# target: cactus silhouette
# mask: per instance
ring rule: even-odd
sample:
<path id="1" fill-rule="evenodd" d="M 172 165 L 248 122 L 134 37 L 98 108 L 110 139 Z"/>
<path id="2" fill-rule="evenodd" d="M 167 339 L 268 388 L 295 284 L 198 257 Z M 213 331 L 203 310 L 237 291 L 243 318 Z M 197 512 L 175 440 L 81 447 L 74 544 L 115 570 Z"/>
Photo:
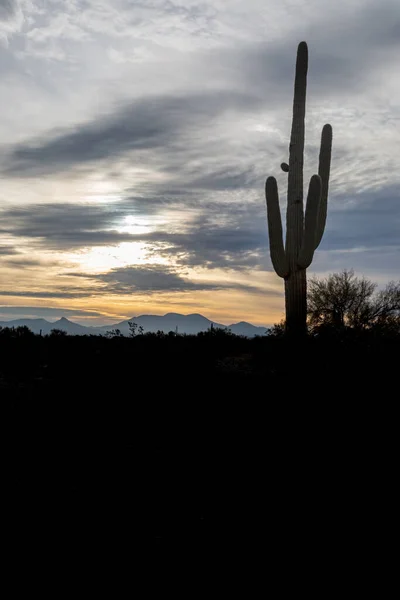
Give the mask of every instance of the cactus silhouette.
<path id="1" fill-rule="evenodd" d="M 305 215 L 303 205 L 303 179 L 305 112 L 308 60 L 308 45 L 303 41 L 298 45 L 294 91 L 293 114 L 289 154 L 289 164 L 281 163 L 282 170 L 288 173 L 287 210 L 286 221 L 286 243 L 284 247 L 277 183 L 275 177 L 268 177 L 265 186 L 267 209 L 270 253 L 273 266 L 277 274 L 285 280 L 286 332 L 302 336 L 306 331 L 307 307 L 307 291 L 306 270 L 312 262 L 314 252 L 320 243 L 325 229 L 332 143 L 332 127 L 328 123 L 322 128 L 318 175 L 312 175 L 309 185 Z"/>

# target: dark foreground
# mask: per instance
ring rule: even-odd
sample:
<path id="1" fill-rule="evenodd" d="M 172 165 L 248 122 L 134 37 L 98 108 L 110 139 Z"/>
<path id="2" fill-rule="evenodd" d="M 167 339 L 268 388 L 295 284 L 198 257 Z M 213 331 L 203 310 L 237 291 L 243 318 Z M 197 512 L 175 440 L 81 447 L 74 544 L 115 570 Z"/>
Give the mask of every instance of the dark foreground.
<path id="1" fill-rule="evenodd" d="M 5 466 L 3 488 L 8 508 L 7 521 L 18 541 L 47 540 L 50 545 L 74 548 L 74 552 L 105 553 L 123 548 L 125 558 L 139 547 L 162 553 L 178 549 L 206 555 L 263 548 L 262 552 L 278 559 L 290 555 L 320 561 L 327 548 L 343 558 L 352 549 L 374 547 L 376 538 L 387 528 L 395 481 L 393 459 L 396 453 L 399 351 L 398 338 L 310 339 L 299 345 L 268 338 L 249 340 L 227 336 L 206 335 L 198 337 L 139 337 L 134 339 L 25 336 L 0 340 L 1 376 L 0 387 Z"/>

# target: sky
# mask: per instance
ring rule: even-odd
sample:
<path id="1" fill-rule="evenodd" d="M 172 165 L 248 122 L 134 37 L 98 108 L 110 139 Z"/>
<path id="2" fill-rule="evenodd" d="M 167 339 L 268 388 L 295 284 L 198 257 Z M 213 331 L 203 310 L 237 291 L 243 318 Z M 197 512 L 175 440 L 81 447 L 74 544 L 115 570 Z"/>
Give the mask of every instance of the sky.
<path id="1" fill-rule="evenodd" d="M 225 324 L 243 320 L 266 326 L 280 321 L 284 315 L 283 281 L 274 273 L 270 259 L 264 187 L 266 176 L 277 176 L 283 220 L 285 224 L 287 176 L 279 166 L 288 160 L 297 43 L 305 39 L 309 47 L 304 184 L 317 171 L 320 134 L 325 122 L 333 126 L 333 148 L 326 232 L 307 273 L 322 277 L 348 267 L 382 285 L 400 278 L 400 3 L 396 0 L 205 0 L 0 0 L 0 320 L 37 316 L 51 319 L 62 315 L 86 325 L 106 324 L 141 314 L 198 313 Z"/>

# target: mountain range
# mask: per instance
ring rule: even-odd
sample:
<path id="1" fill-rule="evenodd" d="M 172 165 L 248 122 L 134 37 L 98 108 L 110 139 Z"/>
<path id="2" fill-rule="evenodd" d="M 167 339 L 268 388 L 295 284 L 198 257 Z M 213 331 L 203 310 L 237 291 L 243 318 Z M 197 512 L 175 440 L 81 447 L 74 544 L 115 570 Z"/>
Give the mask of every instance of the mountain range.
<path id="1" fill-rule="evenodd" d="M 139 326 L 143 327 L 144 333 L 162 331 L 166 333 L 177 330 L 180 334 L 195 334 L 210 329 L 211 325 L 216 328 L 229 329 L 235 334 L 250 337 L 257 335 L 264 335 L 267 327 L 258 327 L 243 321 L 226 326 L 212 321 L 200 314 L 194 314 L 184 315 L 176 313 L 168 313 L 162 316 L 156 315 L 143 315 L 110 325 L 96 327 L 80 325 L 69 320 L 64 317 L 54 322 L 50 322 L 42 318 L 32 319 L 20 319 L 9 321 L 0 321 L 0 327 L 15 327 L 26 326 L 37 334 L 41 333 L 45 335 L 50 333 L 53 328 L 65 331 L 68 335 L 100 335 L 116 329 L 120 330 L 123 335 L 129 335 L 129 321 L 134 321 Z"/>

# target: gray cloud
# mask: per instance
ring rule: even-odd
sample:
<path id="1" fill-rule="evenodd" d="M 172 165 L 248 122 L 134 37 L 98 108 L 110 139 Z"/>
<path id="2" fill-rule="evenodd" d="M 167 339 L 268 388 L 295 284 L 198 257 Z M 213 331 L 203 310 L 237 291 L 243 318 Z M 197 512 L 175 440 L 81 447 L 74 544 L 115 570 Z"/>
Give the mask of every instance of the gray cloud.
<path id="1" fill-rule="evenodd" d="M 11 226 L 6 230 L 16 235 L 38 240 L 45 246 L 62 250 L 97 245 L 117 244 L 123 241 L 140 241 L 146 243 L 149 254 L 167 256 L 179 264 L 192 267 L 225 268 L 241 270 L 252 268 L 270 268 L 265 204 L 262 197 L 259 203 L 250 201 L 247 205 L 240 202 L 224 205 L 217 201 L 205 203 L 205 214 L 192 218 L 188 217 L 181 231 L 173 232 L 159 228 L 149 233 L 134 234 L 106 231 L 106 227 L 121 225 L 125 216 L 145 212 L 144 206 L 148 204 L 158 207 L 162 206 L 162 199 L 156 197 L 152 199 L 139 199 L 137 206 L 134 198 L 117 203 L 112 209 L 104 205 L 46 205 L 31 207 L 27 210 L 16 208 L 3 211 L 1 222 Z M 321 245 L 321 250 L 349 250 L 362 246 L 373 248 L 399 246 L 400 210 L 396 187 L 350 196 L 332 195 L 330 199 L 327 226 Z M 185 209 L 186 196 L 174 195 L 180 209 Z M 199 200 L 194 195 L 194 205 Z"/>
<path id="2" fill-rule="evenodd" d="M 125 214 L 126 206 L 111 209 L 103 205 L 63 204 L 41 204 L 3 209 L 1 213 L 0 231 L 20 237 L 25 237 L 42 241 L 46 247 L 64 249 L 72 249 L 86 246 L 115 244 L 125 241 L 132 241 L 132 236 L 111 229 L 121 222 Z"/>
<path id="3" fill-rule="evenodd" d="M 313 262 L 310 269 L 313 273 L 339 272 L 346 268 L 352 268 L 357 273 L 365 275 L 374 281 L 381 284 L 391 280 L 399 280 L 400 246 L 387 249 L 383 247 L 370 249 L 366 246 L 355 248 L 350 248 L 342 250 L 325 251 L 322 248 L 315 253 Z"/>
<path id="4" fill-rule="evenodd" d="M 48 139 L 38 139 L 29 144 L 22 144 L 10 149 L 2 171 L 9 176 L 29 176 L 49 174 L 71 169 L 91 162 L 114 158 L 131 151 L 155 150 L 176 145 L 181 141 L 182 134 L 201 128 L 228 110 L 241 112 L 249 111 L 261 105 L 261 99 L 253 95 L 232 92 L 214 92 L 176 96 L 155 96 L 133 101 L 131 105 L 120 108 L 113 114 L 100 116 L 92 121 L 70 131 L 49 134 Z"/>
<path id="5" fill-rule="evenodd" d="M 375 247 L 400 247 L 400 206 L 398 189 L 394 187 L 367 192 L 357 195 L 339 195 L 330 201 L 330 209 L 325 233 L 321 244 L 322 248 L 335 250 L 356 248 L 360 246 L 368 246 L 371 250 Z M 342 209 L 335 209 L 335 204 L 339 205 Z"/>
<path id="6" fill-rule="evenodd" d="M 49 307 L 25 306 L 10 306 L 0 305 L 0 315 L 11 315 L 15 316 L 22 315 L 22 316 L 33 315 L 46 318 L 51 317 L 75 316 L 92 317 L 104 316 L 103 314 L 95 311 L 89 311 L 77 309 L 69 309 Z"/>
<path id="7" fill-rule="evenodd" d="M 0 255 L 14 255 L 18 253 L 18 252 L 13 246 L 7 245 L 0 245 Z"/>
<path id="8" fill-rule="evenodd" d="M 157 232 L 153 233 L 154 241 L 154 253 L 165 256 L 174 257 L 181 265 L 214 268 L 225 268 L 241 270 L 259 266 L 267 248 L 266 223 L 265 214 L 262 220 L 256 218 L 257 213 L 262 213 L 262 210 L 252 209 L 248 206 L 246 212 L 232 205 L 229 209 L 230 220 L 225 224 L 220 224 L 216 218 L 203 216 L 194 219 L 184 233 L 167 233 Z M 218 217 L 221 218 L 221 210 Z"/>
<path id="9" fill-rule="evenodd" d="M 0 39 L 7 41 L 9 36 L 17 32 L 21 29 L 23 21 L 23 14 L 21 9 L 20 0 L 0 0 Z"/>
<path id="10" fill-rule="evenodd" d="M 282 95 L 289 84 L 292 89 L 294 70 L 294 52 L 298 43 L 303 39 L 308 41 L 310 53 L 308 81 L 313 93 L 313 97 L 323 95 L 326 99 L 362 90 L 367 82 L 382 66 L 382 61 L 390 57 L 389 52 L 398 51 L 400 44 L 400 6 L 397 0 L 381 0 L 378 4 L 375 0 L 371 0 L 356 7 L 350 2 L 347 6 L 343 5 L 335 15 L 329 15 L 329 27 L 324 21 L 325 15 L 321 14 L 321 19 L 312 19 L 301 28 L 295 27 L 293 32 L 297 35 L 290 44 L 286 36 L 272 42 L 243 43 L 234 49 L 223 49 L 212 56 L 213 64 L 220 65 L 221 73 L 230 72 L 231 77 L 241 82 L 245 89 L 249 88 L 265 94 L 265 103 L 270 109 L 282 100 Z"/>
<path id="11" fill-rule="evenodd" d="M 191 221 L 183 233 L 154 232 L 154 251 L 161 255 L 174 257 L 183 265 L 242 270 L 250 268 L 271 270 L 268 243 L 267 221 L 265 203 L 261 197 L 260 202 L 247 204 L 235 203 L 224 207 L 217 202 L 206 209 L 209 216 L 203 215 Z M 400 206 L 397 189 L 395 186 L 355 195 L 330 194 L 327 225 L 320 248 L 315 255 L 322 251 L 327 262 L 327 251 L 350 251 L 346 258 L 347 266 L 352 266 L 350 261 L 356 258 L 355 251 L 361 247 L 368 248 L 371 255 L 375 251 L 377 256 L 384 252 L 392 256 L 391 263 L 392 270 L 396 259 L 400 265 Z M 357 257 L 357 266 L 365 259 L 365 267 L 378 261 L 360 253 Z M 285 230 L 285 208 L 282 208 L 282 216 Z"/>
<path id="12" fill-rule="evenodd" d="M 111 209 L 108 205 L 37 205 L 28 208 L 12 208 L 3 210 L 0 221 L 2 229 L 16 236 L 27 237 L 37 241 L 45 248 L 68 250 L 95 245 L 113 245 L 123 242 L 139 241 L 145 243 L 149 255 L 169 257 L 177 264 L 184 266 L 246 270 L 264 268 L 271 269 L 269 254 L 265 201 L 262 195 L 257 201 L 222 203 L 217 200 L 201 200 L 197 190 L 186 196 L 181 189 L 170 195 L 170 204 L 166 205 L 182 211 L 201 206 L 203 214 L 194 217 L 188 212 L 178 231 L 158 227 L 149 233 L 136 234 L 122 233 L 108 228 L 121 226 L 126 216 L 155 214 L 164 207 L 165 199 L 163 195 L 144 198 L 130 198 L 114 204 Z M 364 246 L 370 248 L 399 247 L 400 213 L 397 190 L 394 186 L 357 195 L 330 194 L 327 227 L 319 251 L 349 250 Z M 281 214 L 285 220 L 285 208 Z M 8 246 L 3 253 L 11 251 Z"/>
<path id="13" fill-rule="evenodd" d="M 238 190 L 254 188 L 259 182 L 254 167 L 247 168 L 238 172 L 235 167 L 224 167 L 214 171 L 203 174 L 199 177 L 185 182 L 189 189 L 198 190 L 223 191 Z"/>
<path id="14" fill-rule="evenodd" d="M 0 0 L 0 20 L 9 21 L 15 18 L 17 12 L 18 4 L 18 0 Z"/>
<path id="15" fill-rule="evenodd" d="M 47 267 L 60 265 L 60 261 L 51 261 L 32 258 L 28 255 L 22 255 L 15 258 L 10 258 L 2 261 L 2 265 L 7 267 L 23 269 L 42 267 L 49 268 Z"/>
<path id="16" fill-rule="evenodd" d="M 0 290 L 0 296 L 9 297 L 16 297 L 39 298 L 62 298 L 66 299 L 71 298 L 83 298 L 95 295 L 95 293 L 91 290 L 83 290 L 82 288 L 74 292 L 74 288 L 65 288 L 58 291 L 34 291 L 24 290 L 20 291 L 16 290 L 15 291 L 7 290 Z"/>
<path id="17" fill-rule="evenodd" d="M 135 195 L 135 189 L 126 188 L 125 192 L 127 197 L 118 203 L 118 210 L 127 215 L 141 215 L 150 217 L 166 210 L 172 211 L 171 215 L 177 210 L 186 212 L 189 219 L 191 211 L 201 209 L 205 214 L 209 214 L 210 210 L 222 216 L 232 208 L 236 210 L 235 206 L 238 201 L 238 196 L 251 192 L 261 193 L 264 185 L 264 174 L 256 171 L 254 166 L 245 167 L 239 166 L 223 166 L 211 168 L 207 165 L 198 164 L 195 168 L 186 168 L 183 164 L 181 169 L 170 168 L 165 164 L 163 168 L 169 175 L 168 182 L 164 183 L 155 181 L 147 184 L 143 196 Z M 229 200 L 229 207 L 217 198 L 220 192 L 231 193 L 224 198 Z M 246 197 L 246 207 L 255 202 Z"/>
<path id="18" fill-rule="evenodd" d="M 248 291 L 260 291 L 258 288 L 250 286 L 238 284 L 193 282 L 185 278 L 174 269 L 165 265 L 146 264 L 141 266 L 130 266 L 122 268 L 116 268 L 106 273 L 96 275 L 80 273 L 69 273 L 69 275 L 84 278 L 88 280 L 101 282 L 105 285 L 101 288 L 103 293 L 124 294 L 141 294 L 175 292 L 184 292 L 210 290 L 231 289 L 240 289 Z"/>
<path id="19" fill-rule="evenodd" d="M 156 265 L 147 265 L 142 267 L 129 267 L 113 269 L 108 273 L 96 276 L 98 277 L 94 278 L 107 284 L 107 289 L 112 289 L 115 293 L 146 292 L 185 291 L 205 289 L 215 289 L 216 286 L 205 284 L 196 284 L 185 279 L 168 267 Z"/>
<path id="20" fill-rule="evenodd" d="M 137 204 L 135 198 L 115 204 L 112 209 L 104 205 L 71 205 L 56 204 L 4 209 L 1 213 L 0 230 L 19 237 L 29 238 L 38 241 L 43 247 L 68 250 L 95 245 L 108 245 L 138 241 L 147 243 L 149 253 L 169 256 L 182 265 L 239 268 L 248 268 L 259 264 L 260 252 L 264 252 L 267 247 L 266 226 L 266 217 L 263 204 L 248 203 L 244 208 L 241 204 L 233 204 L 223 207 L 217 202 L 205 204 L 207 215 L 187 219 L 182 232 L 172 232 L 158 228 L 148 233 L 138 234 L 121 233 L 115 230 L 107 230 L 106 227 L 116 227 L 124 224 L 124 217 L 143 212 L 143 204 L 153 202 L 148 199 Z M 187 208 L 185 197 L 178 196 L 180 210 Z M 161 207 L 161 203 L 156 201 L 156 206 Z M 198 196 L 193 202 L 198 204 Z"/>

